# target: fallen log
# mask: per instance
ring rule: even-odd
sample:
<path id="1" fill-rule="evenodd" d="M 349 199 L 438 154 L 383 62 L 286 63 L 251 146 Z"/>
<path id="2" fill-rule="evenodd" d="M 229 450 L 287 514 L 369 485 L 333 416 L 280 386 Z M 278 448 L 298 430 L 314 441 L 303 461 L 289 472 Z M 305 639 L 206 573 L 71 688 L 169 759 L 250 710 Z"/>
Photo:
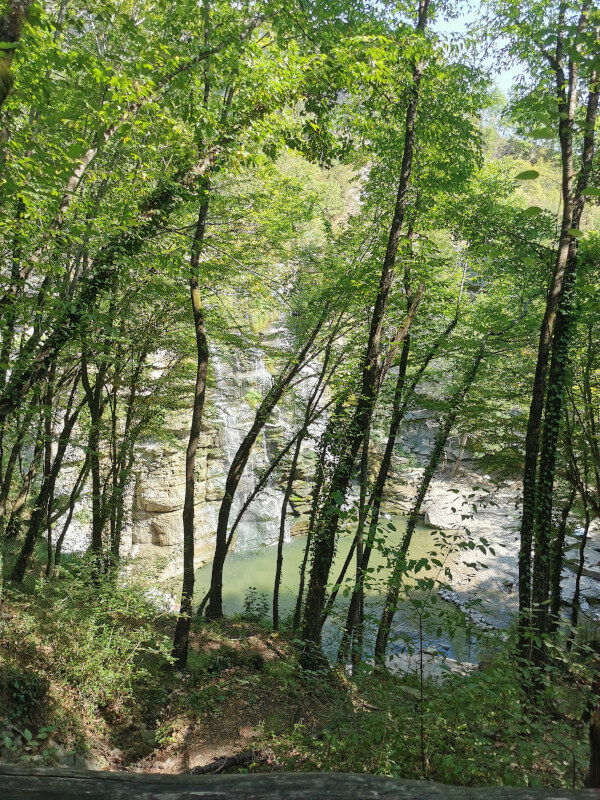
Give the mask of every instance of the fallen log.
<path id="1" fill-rule="evenodd" d="M 83 772 L 0 763 L 0 799 L 5 800 L 156 800 L 600 800 L 600 791 L 592 789 L 573 790 L 508 787 L 461 787 L 363 774 L 344 773 L 268 773 L 225 775 L 160 775 L 136 773 Z"/>

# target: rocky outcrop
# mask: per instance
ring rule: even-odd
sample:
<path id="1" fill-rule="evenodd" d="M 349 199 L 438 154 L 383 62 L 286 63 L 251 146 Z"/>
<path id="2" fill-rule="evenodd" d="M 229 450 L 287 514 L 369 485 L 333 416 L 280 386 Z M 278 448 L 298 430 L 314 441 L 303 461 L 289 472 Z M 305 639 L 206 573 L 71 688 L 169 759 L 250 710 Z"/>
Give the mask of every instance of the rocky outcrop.
<path id="1" fill-rule="evenodd" d="M 199 566 L 212 556 L 218 516 L 228 468 L 244 436 L 252 424 L 258 402 L 271 386 L 272 378 L 262 352 L 256 348 L 237 354 L 226 360 L 218 351 L 210 354 L 216 385 L 208 397 L 205 419 L 196 459 L 195 558 Z M 146 442 L 138 448 L 130 517 L 130 526 L 124 537 L 124 550 L 132 556 L 164 561 L 161 576 L 180 573 L 183 532 L 182 517 L 185 483 L 185 451 L 189 426 L 189 410 L 168 416 L 163 427 L 168 440 Z M 232 523 L 264 472 L 294 431 L 294 407 L 297 397 L 278 408 L 258 439 L 239 486 L 230 521 Z M 244 514 L 233 541 L 232 549 L 248 550 L 277 540 L 284 487 L 278 484 L 282 474 L 275 473 L 261 493 Z M 306 443 L 298 468 L 298 480 L 288 516 L 288 532 L 293 519 L 307 512 L 309 486 L 301 479 L 311 472 L 312 443 Z M 269 345 L 279 333 L 270 328 L 267 336 Z"/>
<path id="2" fill-rule="evenodd" d="M 124 550 L 129 555 L 142 558 L 165 558 L 168 565 L 166 572 L 178 573 L 181 569 L 180 558 L 183 530 L 182 519 L 185 485 L 185 448 L 186 424 L 185 415 L 170 420 L 170 431 L 174 436 L 175 443 L 151 442 L 140 447 L 135 472 L 130 526 L 124 538 Z M 206 424 L 200 438 L 196 467 L 196 559 L 199 565 L 210 557 L 214 544 L 214 534 L 222 490 L 220 484 L 224 468 L 218 455 L 220 448 L 219 431 L 215 428 Z"/>

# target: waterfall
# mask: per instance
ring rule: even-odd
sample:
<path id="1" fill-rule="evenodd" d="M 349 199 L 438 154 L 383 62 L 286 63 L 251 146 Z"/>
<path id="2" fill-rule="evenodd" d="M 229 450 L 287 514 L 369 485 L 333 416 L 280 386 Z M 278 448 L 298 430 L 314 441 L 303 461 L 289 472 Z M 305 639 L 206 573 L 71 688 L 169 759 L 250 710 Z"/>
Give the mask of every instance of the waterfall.
<path id="1" fill-rule="evenodd" d="M 235 351 L 227 358 L 215 347 L 211 355 L 216 385 L 213 403 L 216 415 L 216 420 L 221 432 L 222 454 L 226 474 L 242 441 L 254 420 L 256 409 L 272 384 L 272 377 L 268 370 L 262 352 L 257 348 L 251 348 L 245 352 Z M 238 527 L 234 547 L 238 552 L 252 550 L 262 545 L 270 545 L 277 541 L 283 497 L 283 491 L 273 485 L 273 478 L 246 511 Z M 230 519 L 232 523 L 258 482 L 263 472 L 270 465 L 268 438 L 286 429 L 280 414 L 263 431 L 253 449 L 239 484 Z M 286 526 L 289 537 L 289 521 Z"/>

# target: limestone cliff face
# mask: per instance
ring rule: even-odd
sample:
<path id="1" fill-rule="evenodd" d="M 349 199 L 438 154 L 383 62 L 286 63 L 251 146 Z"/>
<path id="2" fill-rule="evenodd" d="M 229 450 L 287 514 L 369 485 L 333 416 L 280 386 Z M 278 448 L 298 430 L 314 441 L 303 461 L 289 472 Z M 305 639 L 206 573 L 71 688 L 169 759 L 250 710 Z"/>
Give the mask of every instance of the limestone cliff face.
<path id="1" fill-rule="evenodd" d="M 240 443 L 252 424 L 258 402 L 271 386 L 272 379 L 262 352 L 256 348 L 226 358 L 217 351 L 210 353 L 216 383 L 208 392 L 204 423 L 196 459 L 195 526 L 195 560 L 199 566 L 212 556 L 219 509 L 228 469 Z M 130 502 L 130 523 L 123 536 L 123 551 L 133 557 L 164 560 L 163 574 L 180 573 L 183 532 L 182 514 L 185 485 L 185 456 L 191 411 L 191 407 L 172 415 L 164 422 L 165 440 L 146 442 L 139 446 Z M 262 474 L 294 429 L 294 409 L 289 404 L 276 411 L 257 441 L 239 486 L 230 521 L 231 525 Z M 275 475 L 244 514 L 233 542 L 233 549 L 251 549 L 276 541 L 284 492 Z"/>
<path id="2" fill-rule="evenodd" d="M 130 524 L 124 534 L 123 549 L 129 555 L 148 559 L 166 558 L 166 572 L 180 572 L 183 532 L 182 515 L 185 485 L 185 454 L 188 420 L 185 412 L 170 420 L 170 427 L 176 441 L 146 443 L 139 448 L 130 502 Z M 206 425 L 200 440 L 196 463 L 196 502 L 195 506 L 196 558 L 199 565 L 210 557 L 214 544 L 214 535 L 222 491 L 225 465 L 220 455 L 220 437 L 218 429 Z"/>
<path id="3" fill-rule="evenodd" d="M 195 524 L 195 559 L 198 566 L 212 558 L 219 509 L 228 469 L 240 443 L 252 424 L 258 404 L 273 381 L 264 350 L 250 347 L 246 352 L 221 353 L 216 348 L 210 353 L 214 381 L 208 389 L 204 421 L 196 461 Z M 122 537 L 122 554 L 159 564 L 162 577 L 180 574 L 182 566 L 183 526 L 182 519 L 185 485 L 185 457 L 191 413 L 191 386 L 189 406 L 167 415 L 162 428 L 164 436 L 138 444 L 132 479 L 125 497 L 126 521 Z M 384 497 L 386 509 L 392 513 L 406 513 L 410 508 L 420 473 L 418 467 L 427 460 L 438 428 L 435 412 L 415 410 L 408 413 L 400 433 L 397 449 Z M 230 521 L 231 525 L 264 471 L 296 431 L 311 384 L 308 373 L 293 396 L 285 398 L 266 425 L 255 446 L 239 486 Z M 286 469 L 274 475 L 245 513 L 233 542 L 233 549 L 248 550 L 274 543 L 278 537 Z M 317 437 L 324 426 L 322 420 L 303 448 L 287 518 L 287 536 L 306 534 Z M 64 550 L 84 550 L 89 543 L 90 499 L 88 490 L 80 503 Z M 448 442 L 448 473 L 457 459 L 471 459 L 462 439 Z M 275 342 L 280 353 L 285 347 L 285 330 L 271 328 L 264 335 L 265 352 Z M 385 443 L 383 437 L 374 448 L 373 470 Z"/>

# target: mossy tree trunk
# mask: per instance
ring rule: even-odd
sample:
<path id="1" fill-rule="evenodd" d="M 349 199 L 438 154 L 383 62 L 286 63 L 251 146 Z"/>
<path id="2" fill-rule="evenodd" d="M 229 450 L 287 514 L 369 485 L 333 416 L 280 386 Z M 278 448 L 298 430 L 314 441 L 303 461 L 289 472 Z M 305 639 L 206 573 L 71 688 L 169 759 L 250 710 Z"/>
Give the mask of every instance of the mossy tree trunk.
<path id="1" fill-rule="evenodd" d="M 198 276 L 198 272 L 206 228 L 209 205 L 208 180 L 204 188 L 204 196 L 199 210 L 191 252 L 189 285 L 196 344 L 197 363 L 193 407 L 185 463 L 185 489 L 183 513 L 183 573 L 181 603 L 174 636 L 172 654 L 177 666 L 182 667 L 186 665 L 188 651 L 195 577 L 194 572 L 194 532 L 195 464 L 205 400 L 208 363 L 208 349 L 205 329 L 204 314 Z"/>

